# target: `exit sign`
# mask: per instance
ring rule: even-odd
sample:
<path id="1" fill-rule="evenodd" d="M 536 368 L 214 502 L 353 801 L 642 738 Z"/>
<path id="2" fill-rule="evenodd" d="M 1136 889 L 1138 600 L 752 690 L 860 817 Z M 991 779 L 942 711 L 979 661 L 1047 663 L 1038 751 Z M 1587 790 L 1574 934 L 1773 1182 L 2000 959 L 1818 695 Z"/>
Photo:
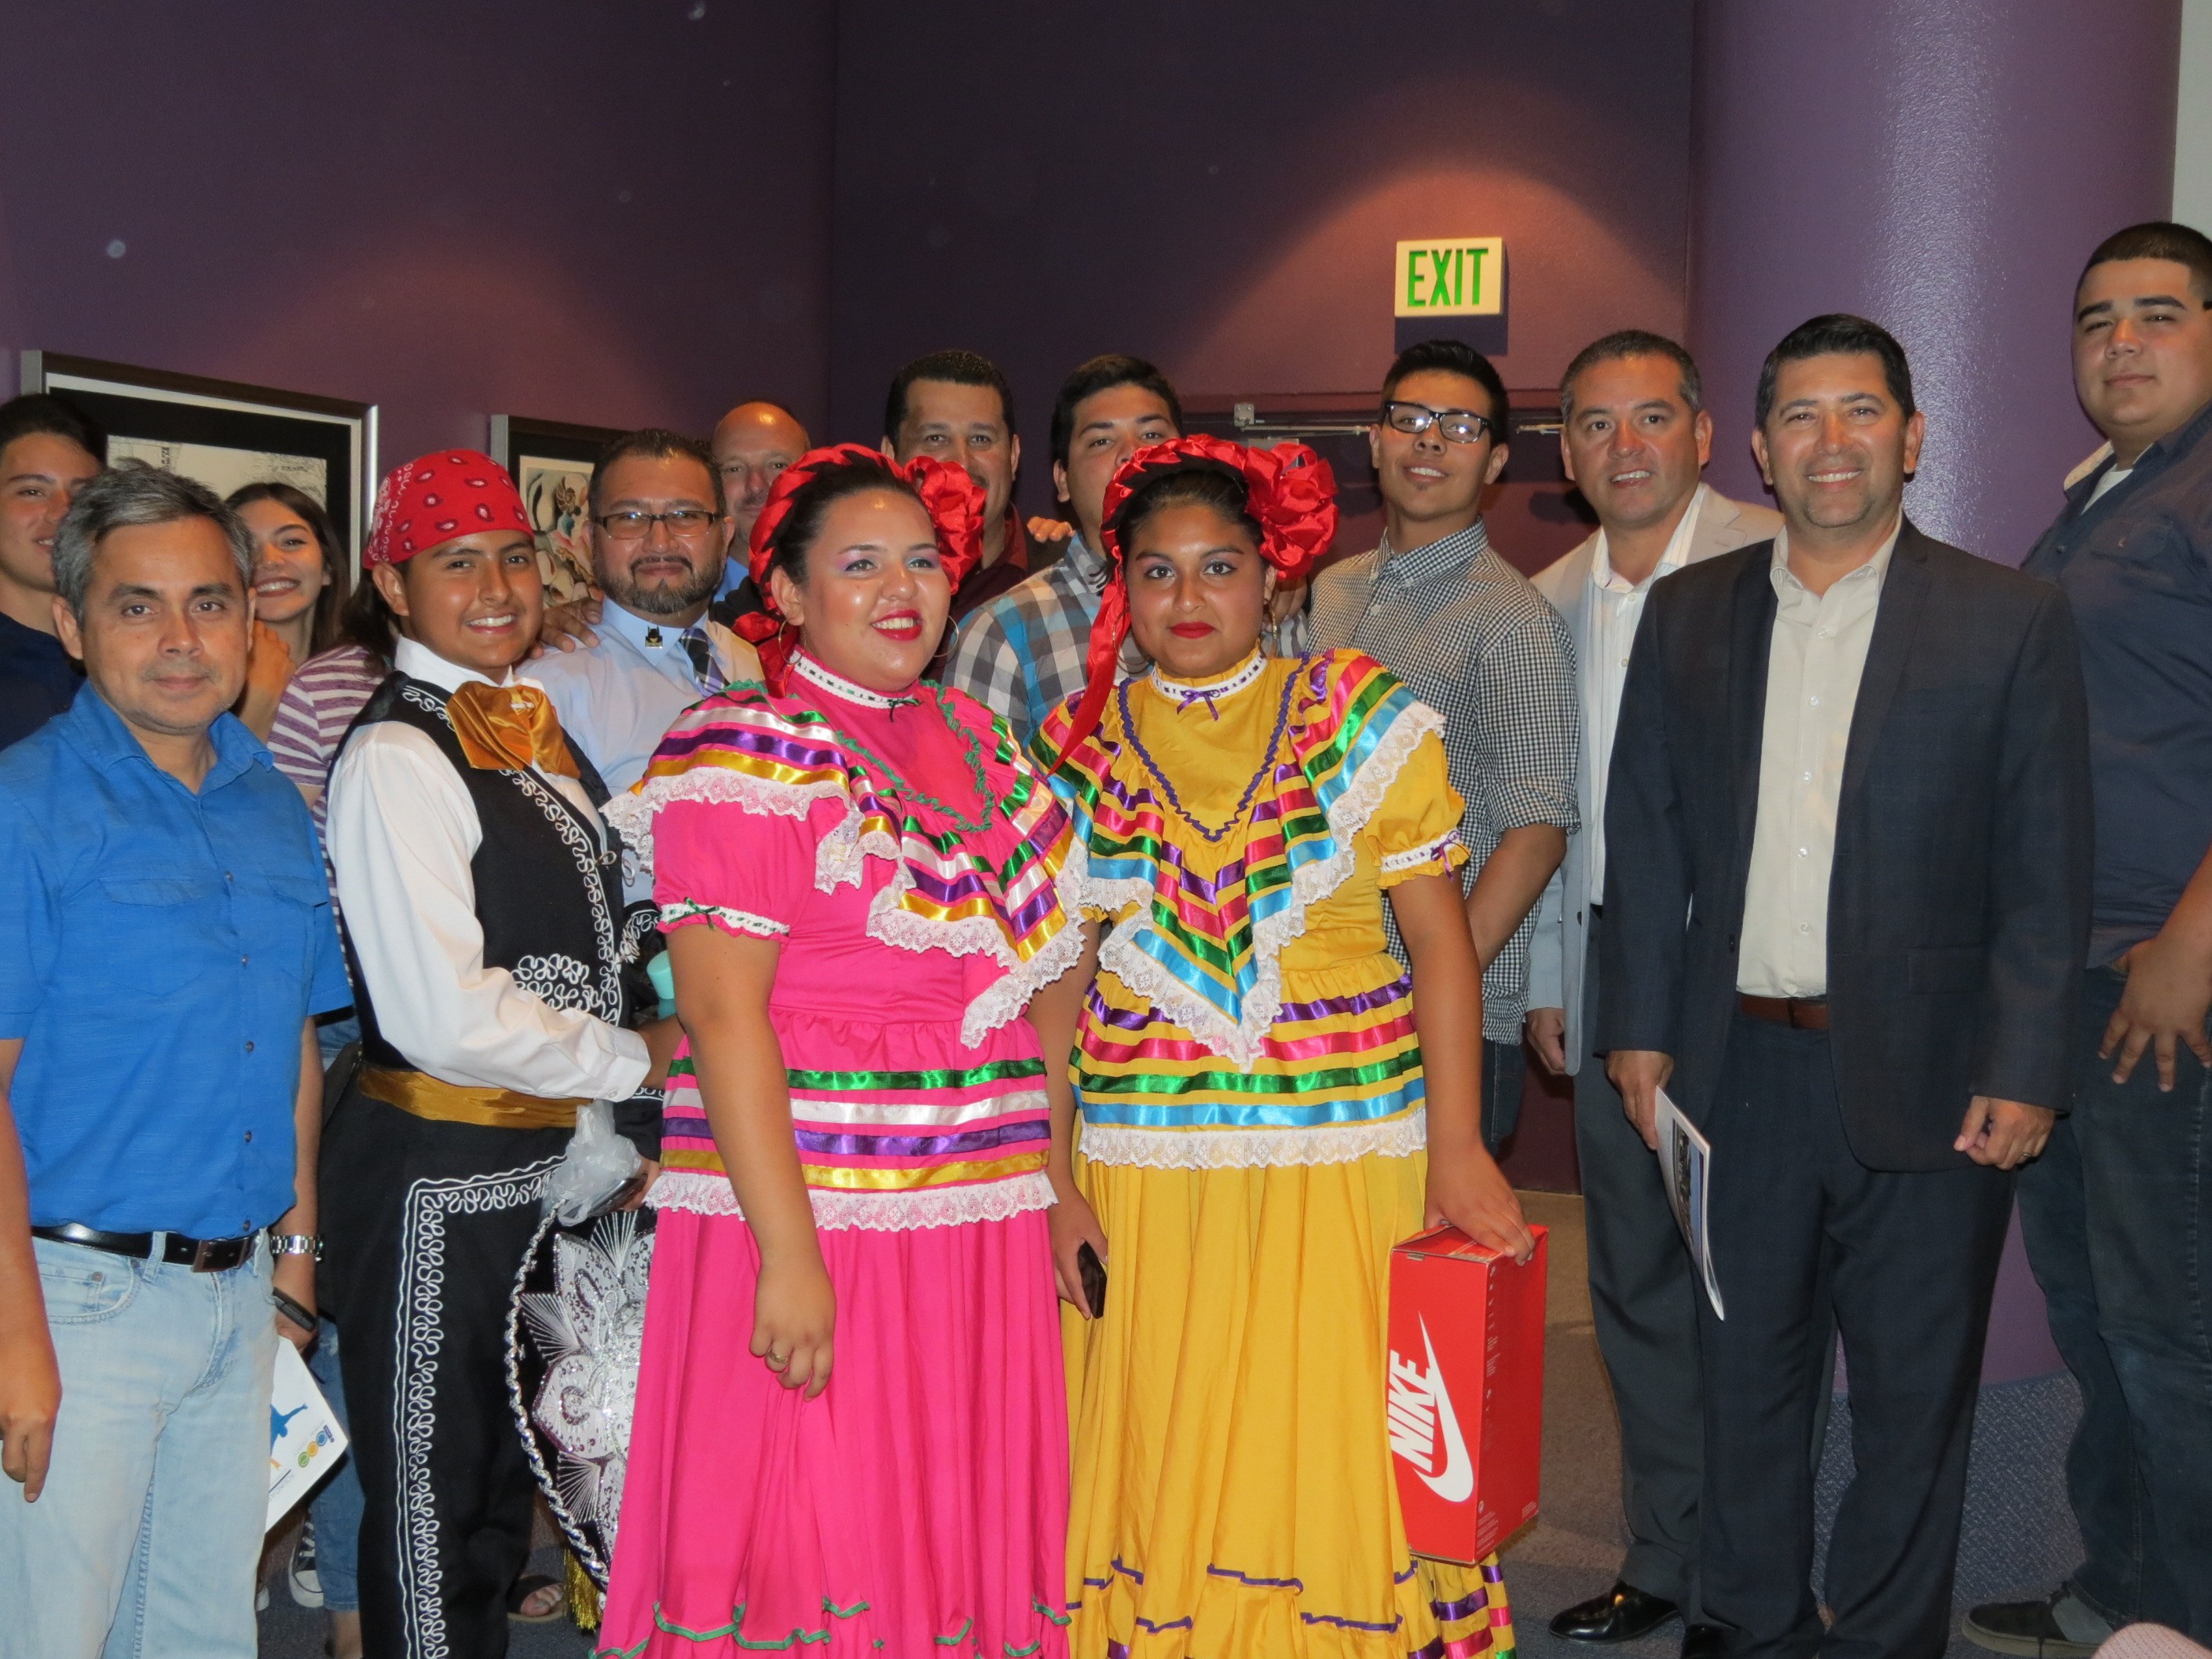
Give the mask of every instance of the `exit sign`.
<path id="1" fill-rule="evenodd" d="M 1442 315 L 1495 315 L 1503 312 L 1503 240 L 1502 237 L 1405 240 L 1395 244 L 1395 313 L 1398 317 Z"/>

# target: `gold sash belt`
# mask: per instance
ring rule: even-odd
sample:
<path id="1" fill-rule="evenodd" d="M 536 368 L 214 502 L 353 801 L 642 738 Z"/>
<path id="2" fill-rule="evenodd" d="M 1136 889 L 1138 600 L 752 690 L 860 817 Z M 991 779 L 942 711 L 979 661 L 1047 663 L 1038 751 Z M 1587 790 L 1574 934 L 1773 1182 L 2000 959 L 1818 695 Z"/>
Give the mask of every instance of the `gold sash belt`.
<path id="1" fill-rule="evenodd" d="M 363 1066 L 359 1085 L 362 1092 L 424 1120 L 460 1122 L 501 1128 L 526 1129 L 574 1127 L 578 1109 L 588 1102 L 581 1098 L 544 1098 L 507 1090 L 453 1085 L 417 1071 Z"/>

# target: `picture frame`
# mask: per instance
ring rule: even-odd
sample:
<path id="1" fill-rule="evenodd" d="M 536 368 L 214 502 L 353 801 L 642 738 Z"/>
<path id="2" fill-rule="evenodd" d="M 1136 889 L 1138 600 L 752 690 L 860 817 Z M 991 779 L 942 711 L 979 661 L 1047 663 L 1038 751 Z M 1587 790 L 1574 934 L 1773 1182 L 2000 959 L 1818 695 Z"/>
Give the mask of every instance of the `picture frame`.
<path id="1" fill-rule="evenodd" d="M 369 403 L 272 388 L 40 349 L 21 352 L 21 391 L 52 396 L 84 415 L 107 434 L 110 462 L 134 459 L 169 468 L 226 496 L 244 483 L 269 481 L 295 484 L 326 507 L 358 575 L 360 550 L 368 532 L 378 476 L 378 405 Z"/>
<path id="2" fill-rule="evenodd" d="M 592 582 L 592 562 L 584 526 L 588 488 L 599 453 L 622 433 L 620 429 L 495 413 L 489 417 L 488 452 L 507 471 L 524 501 L 538 543 L 541 569 L 551 599 L 561 603 L 586 596 Z"/>

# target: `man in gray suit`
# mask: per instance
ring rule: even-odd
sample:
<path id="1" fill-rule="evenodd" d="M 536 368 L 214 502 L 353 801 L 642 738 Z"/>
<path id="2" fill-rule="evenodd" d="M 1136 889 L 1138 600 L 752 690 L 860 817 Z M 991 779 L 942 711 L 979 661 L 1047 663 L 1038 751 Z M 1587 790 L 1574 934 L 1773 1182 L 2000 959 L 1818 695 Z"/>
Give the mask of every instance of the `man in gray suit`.
<path id="1" fill-rule="evenodd" d="M 1633 647 L 1607 793 L 1607 866 L 1595 1046 L 1647 1143 L 1662 1087 L 1710 1141 L 1709 1240 L 1725 1318 L 1698 1304 L 1705 1437 L 1698 1593 L 1731 1659 L 1856 1654 L 1937 1659 L 1945 1648 L 1984 1335 L 2018 1165 L 2039 1153 L 2069 1092 L 2074 1011 L 2088 941 L 2092 830 L 2086 702 L 2070 606 L 2059 590 L 1923 535 L 1901 510 L 1923 434 L 1903 349 L 1864 319 L 1826 315 L 1800 325 L 1770 353 L 1759 380 L 1754 448 L 1786 520 L 1778 537 L 1675 574 L 1650 595 Z M 1804 1451 L 1815 1406 L 1814 1355 L 1831 1311 L 1850 1358 L 1856 1474 L 1841 1503 L 1826 1560 L 1827 1629 L 1810 1587 L 1814 1505 Z"/>
<path id="2" fill-rule="evenodd" d="M 1574 645 L 1582 712 L 1581 830 L 1569 840 L 1563 865 L 1546 890 L 1531 946 L 1529 1041 L 1540 1062 L 1572 1078 L 1591 1293 L 1598 1342 L 1613 1382 L 1621 1429 L 1624 1506 L 1632 1540 L 1612 1589 L 1556 1615 L 1552 1632 L 1565 1639 L 1601 1644 L 1636 1639 L 1680 1614 L 1685 1659 L 1717 1652 L 1717 1632 L 1700 1620 L 1696 1603 L 1698 1506 L 1703 1465 L 1695 1284 L 1653 1153 L 1632 1123 L 1591 1043 L 1607 853 L 1603 830 L 1607 776 L 1634 633 L 1650 588 L 1674 571 L 1775 535 L 1782 520 L 1765 506 L 1735 502 L 1701 483 L 1714 432 L 1694 361 L 1681 345 L 1656 334 L 1629 329 L 1595 340 L 1572 360 L 1560 385 L 1565 469 L 1598 514 L 1600 530 L 1533 580 L 1565 622 Z"/>

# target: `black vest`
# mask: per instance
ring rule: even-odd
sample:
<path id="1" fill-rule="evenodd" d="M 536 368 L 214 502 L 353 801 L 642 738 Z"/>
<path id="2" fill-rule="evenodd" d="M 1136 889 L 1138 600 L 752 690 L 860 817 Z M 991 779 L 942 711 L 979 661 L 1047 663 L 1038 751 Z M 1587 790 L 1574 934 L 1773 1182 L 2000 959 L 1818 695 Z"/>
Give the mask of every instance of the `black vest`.
<path id="1" fill-rule="evenodd" d="M 626 1023 L 623 921 L 619 883 L 620 845 L 610 829 L 603 849 L 599 828 L 532 772 L 477 768 L 468 763 L 445 711 L 447 694 L 433 685 L 396 672 L 386 678 L 349 729 L 339 754 L 358 732 L 385 720 L 410 726 L 430 737 L 467 788 L 481 826 L 480 843 L 471 860 L 476 914 L 483 931 L 485 966 L 507 969 L 520 987 L 556 1009 L 583 1011 L 617 1026 Z M 372 994 L 347 929 L 345 947 L 357 991 L 364 1061 L 380 1067 L 412 1071 L 416 1067 L 380 1034 Z M 586 793 L 596 805 L 608 793 L 588 760 L 573 749 Z"/>

